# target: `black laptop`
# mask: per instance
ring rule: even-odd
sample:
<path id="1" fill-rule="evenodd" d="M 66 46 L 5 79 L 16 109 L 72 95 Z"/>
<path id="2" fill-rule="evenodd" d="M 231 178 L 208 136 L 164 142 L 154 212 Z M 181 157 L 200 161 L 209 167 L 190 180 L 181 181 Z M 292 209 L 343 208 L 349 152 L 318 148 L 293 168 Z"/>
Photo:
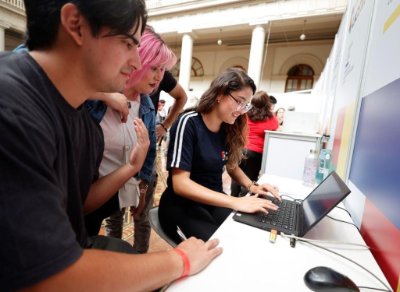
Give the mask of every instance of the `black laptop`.
<path id="1" fill-rule="evenodd" d="M 288 200 L 284 199 L 280 202 L 273 197 L 260 196 L 260 198 L 269 199 L 280 208 L 276 211 L 268 210 L 269 214 L 267 215 L 261 212 L 250 214 L 237 211 L 233 218 L 234 220 L 259 228 L 267 230 L 274 229 L 289 235 L 293 234 L 300 237 L 304 236 L 311 229 L 337 205 L 350 194 L 350 190 L 334 171 L 322 182 L 301 202 Z"/>

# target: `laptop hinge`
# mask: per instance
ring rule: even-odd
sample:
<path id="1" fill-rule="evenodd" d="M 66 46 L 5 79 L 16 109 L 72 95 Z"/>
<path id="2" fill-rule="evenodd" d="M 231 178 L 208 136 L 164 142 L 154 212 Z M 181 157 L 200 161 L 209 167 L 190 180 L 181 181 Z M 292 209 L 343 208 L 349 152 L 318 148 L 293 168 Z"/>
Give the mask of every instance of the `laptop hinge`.
<path id="1" fill-rule="evenodd" d="M 301 212 L 302 212 L 301 203 L 297 204 L 296 205 L 296 215 L 297 213 L 295 225 L 296 226 L 296 230 L 299 236 L 301 233 L 301 229 L 300 231 L 301 225 L 301 223 L 300 225 L 302 215 Z"/>

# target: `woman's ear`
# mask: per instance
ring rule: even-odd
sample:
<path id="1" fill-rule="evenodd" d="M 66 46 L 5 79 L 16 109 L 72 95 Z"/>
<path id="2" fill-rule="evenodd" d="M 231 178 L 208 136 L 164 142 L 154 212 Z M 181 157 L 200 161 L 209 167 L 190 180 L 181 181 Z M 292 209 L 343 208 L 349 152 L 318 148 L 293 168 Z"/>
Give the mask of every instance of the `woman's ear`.
<path id="1" fill-rule="evenodd" d="M 223 94 L 219 94 L 216 99 L 217 104 L 218 103 L 222 100 L 223 96 Z"/>

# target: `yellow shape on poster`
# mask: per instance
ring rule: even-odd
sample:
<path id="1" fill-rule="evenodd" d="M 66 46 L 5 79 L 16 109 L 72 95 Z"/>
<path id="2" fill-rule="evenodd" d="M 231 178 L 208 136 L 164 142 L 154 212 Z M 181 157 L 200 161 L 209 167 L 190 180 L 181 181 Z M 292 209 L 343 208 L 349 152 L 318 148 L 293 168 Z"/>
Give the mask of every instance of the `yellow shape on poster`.
<path id="1" fill-rule="evenodd" d="M 383 34 L 385 33 L 396 20 L 400 15 L 400 3 L 399 5 L 388 19 L 385 23 L 384 26 Z"/>
<path id="2" fill-rule="evenodd" d="M 399 277 L 399 281 L 398 286 L 396 291 L 399 292 L 400 292 L 400 274 Z"/>
<path id="3" fill-rule="evenodd" d="M 340 151 L 339 153 L 337 169 L 336 171 L 341 178 L 344 179 L 345 172 L 347 159 L 349 150 L 349 146 L 350 142 L 352 126 L 354 117 L 355 103 L 356 102 L 351 102 L 346 108 L 345 118 L 343 128 L 341 139 Z"/>

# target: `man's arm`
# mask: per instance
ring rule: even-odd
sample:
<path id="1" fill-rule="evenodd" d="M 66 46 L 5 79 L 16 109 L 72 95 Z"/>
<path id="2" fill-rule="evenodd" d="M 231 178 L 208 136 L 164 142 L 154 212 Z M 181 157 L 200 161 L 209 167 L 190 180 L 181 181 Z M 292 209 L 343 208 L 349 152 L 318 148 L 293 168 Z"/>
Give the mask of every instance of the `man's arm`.
<path id="1" fill-rule="evenodd" d="M 80 258 L 67 268 L 50 278 L 23 291 L 141 291 L 151 291 L 171 282 L 181 277 L 185 267 L 181 256 L 173 250 L 156 253 L 140 255 L 131 255 L 99 250 L 85 250 Z M 216 238 L 205 243 L 192 237 L 182 243 L 177 247 L 187 255 L 190 263 L 190 268 L 189 275 L 194 275 L 203 269 L 217 256 L 222 253 L 222 248 L 216 247 L 219 242 Z"/>
<path id="2" fill-rule="evenodd" d="M 173 97 L 175 100 L 173 104 L 169 113 L 163 123 L 166 128 L 170 128 L 176 119 L 178 114 L 183 108 L 187 101 L 187 97 L 186 93 L 179 83 L 177 83 L 177 84 L 173 90 L 169 92 L 169 95 Z M 166 132 L 163 126 L 158 124 L 156 128 L 157 132 L 157 139 L 160 139 Z"/>

